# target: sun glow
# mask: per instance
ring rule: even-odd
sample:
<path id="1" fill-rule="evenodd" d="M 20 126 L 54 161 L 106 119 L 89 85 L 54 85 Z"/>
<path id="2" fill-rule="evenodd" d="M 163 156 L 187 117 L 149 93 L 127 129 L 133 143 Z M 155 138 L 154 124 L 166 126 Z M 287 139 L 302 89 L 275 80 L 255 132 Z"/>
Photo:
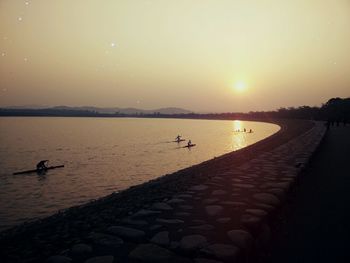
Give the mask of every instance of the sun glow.
<path id="1" fill-rule="evenodd" d="M 235 91 L 241 92 L 245 90 L 246 88 L 246 84 L 242 81 L 237 81 L 234 85 L 234 87 L 233 87 Z"/>

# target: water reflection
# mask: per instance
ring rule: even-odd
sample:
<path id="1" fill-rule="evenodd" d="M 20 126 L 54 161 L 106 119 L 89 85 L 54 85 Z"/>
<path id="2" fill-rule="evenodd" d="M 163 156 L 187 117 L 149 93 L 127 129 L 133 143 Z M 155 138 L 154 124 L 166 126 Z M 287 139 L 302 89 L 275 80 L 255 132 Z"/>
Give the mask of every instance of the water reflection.
<path id="1" fill-rule="evenodd" d="M 242 121 L 238 120 L 234 120 L 232 123 L 233 127 L 233 131 L 241 131 L 242 129 Z"/>
<path id="2" fill-rule="evenodd" d="M 247 146 L 248 144 L 246 138 L 246 134 L 243 132 L 241 132 L 245 129 L 243 126 L 243 122 L 239 120 L 236 120 L 232 122 L 233 130 L 231 138 L 232 142 L 232 149 L 235 150 L 240 149 Z M 246 121 L 245 123 L 247 123 Z"/>
<path id="3" fill-rule="evenodd" d="M 184 168 L 241 148 L 254 143 L 278 131 L 279 127 L 273 124 L 239 121 L 181 120 L 177 119 L 134 119 L 84 118 L 0 118 L 0 193 L 0 226 L 9 225 L 20 222 L 22 218 L 29 218 L 51 214 L 58 210 L 82 203 L 126 188 Z M 44 174 L 33 174 L 26 176 L 12 176 L 13 172 L 29 169 L 41 159 L 50 159 L 53 163 L 64 164 L 65 168 L 61 170 L 51 170 Z M 180 133 L 187 141 L 190 137 L 196 146 L 192 148 L 183 148 L 188 142 L 172 142 L 174 137 Z M 251 127 L 255 133 L 233 132 L 237 130 L 243 131 L 245 127 L 248 131 Z"/>
<path id="4" fill-rule="evenodd" d="M 38 181 L 45 181 L 47 179 L 46 175 L 47 177 L 46 173 L 48 172 L 44 171 L 46 172 L 39 172 L 41 173 L 37 172 L 37 175 Z"/>

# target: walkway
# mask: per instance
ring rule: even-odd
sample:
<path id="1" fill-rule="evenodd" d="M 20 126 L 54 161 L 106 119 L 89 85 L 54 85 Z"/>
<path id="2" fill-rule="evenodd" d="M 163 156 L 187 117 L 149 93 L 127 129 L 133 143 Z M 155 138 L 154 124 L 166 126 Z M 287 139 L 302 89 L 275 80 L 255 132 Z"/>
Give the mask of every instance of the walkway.
<path id="1" fill-rule="evenodd" d="M 292 201 L 285 207 L 282 218 L 287 219 L 285 223 L 280 228 L 277 235 L 274 239 L 272 250 L 272 254 L 265 262 L 288 262 L 292 263 L 313 262 L 350 262 L 350 254 L 349 250 L 350 238 L 350 173 L 349 169 L 350 153 L 350 127 L 340 127 L 332 127 L 326 136 L 323 144 L 318 152 L 314 157 L 300 184 Z"/>

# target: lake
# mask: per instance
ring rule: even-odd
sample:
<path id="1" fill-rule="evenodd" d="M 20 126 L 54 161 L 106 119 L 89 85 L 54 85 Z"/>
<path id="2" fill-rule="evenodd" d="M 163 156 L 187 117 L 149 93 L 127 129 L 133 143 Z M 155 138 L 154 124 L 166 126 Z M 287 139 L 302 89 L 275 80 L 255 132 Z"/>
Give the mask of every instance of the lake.
<path id="1" fill-rule="evenodd" d="M 0 230 L 29 220 L 46 216 L 68 207 L 85 203 L 91 200 L 113 193 L 158 177 L 248 146 L 277 132 L 281 127 L 269 123 L 241 121 L 171 119 L 115 118 L 8 117 L 0 117 Z M 44 175 L 39 175 L 35 173 L 22 175 L 12 175 L 13 172 L 35 169 L 36 163 L 44 159 L 49 159 L 49 165 L 65 164 L 64 168 L 49 171 Z M 188 142 L 177 143 L 173 141 L 178 134 L 182 135 L 184 139 L 190 139 L 197 146 L 190 148 L 183 148 Z M 252 133 L 235 131 L 245 129 L 252 129 Z"/>

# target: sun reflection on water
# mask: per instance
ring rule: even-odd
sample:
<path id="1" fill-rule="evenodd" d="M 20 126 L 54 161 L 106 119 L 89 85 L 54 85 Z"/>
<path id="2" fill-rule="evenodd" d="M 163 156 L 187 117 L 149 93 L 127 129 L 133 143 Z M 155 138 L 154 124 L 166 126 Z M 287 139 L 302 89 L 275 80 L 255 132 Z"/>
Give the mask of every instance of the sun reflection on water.
<path id="1" fill-rule="evenodd" d="M 244 128 L 241 120 L 234 120 L 232 123 L 233 128 L 232 139 L 232 146 L 233 150 L 237 150 L 247 146 L 246 136 L 244 132 L 243 133 Z"/>

